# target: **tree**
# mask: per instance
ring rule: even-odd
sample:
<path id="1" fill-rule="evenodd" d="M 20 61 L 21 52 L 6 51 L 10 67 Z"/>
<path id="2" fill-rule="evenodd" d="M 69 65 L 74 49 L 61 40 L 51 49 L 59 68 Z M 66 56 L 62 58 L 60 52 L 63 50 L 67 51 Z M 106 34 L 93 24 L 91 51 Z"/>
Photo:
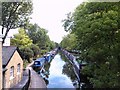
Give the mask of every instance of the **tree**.
<path id="1" fill-rule="evenodd" d="M 82 71 L 83 74 L 87 74 L 90 81 L 93 85 L 93 87 L 108 87 L 106 88 L 115 87 L 120 87 L 120 85 L 118 81 L 120 75 L 118 70 L 120 70 L 118 63 L 119 63 L 120 55 L 118 52 L 120 52 L 120 51 L 118 48 L 120 45 L 120 30 L 118 21 L 119 21 L 118 13 L 119 7 L 119 3 L 117 2 L 112 3 L 110 2 L 86 2 L 88 3 L 84 3 L 78 6 L 75 11 L 72 15 L 72 20 L 69 24 L 69 21 L 67 25 L 70 27 L 72 22 L 73 22 L 71 30 L 75 34 L 77 38 L 77 46 L 79 46 L 79 50 L 81 51 L 81 55 L 80 56 L 81 60 L 83 60 L 87 61 L 90 65 L 86 66 Z"/>
<path id="2" fill-rule="evenodd" d="M 68 50 L 72 50 L 77 49 L 77 45 L 76 47 L 77 43 L 77 42 L 75 34 L 69 34 L 65 36 L 64 35 L 63 39 L 60 44 L 62 48 L 64 48 Z M 67 43 L 67 44 L 66 45 L 66 43 Z"/>
<path id="3" fill-rule="evenodd" d="M 4 42 L 4 41 L 10 29 L 14 29 L 20 27 L 26 27 L 26 23 L 29 22 L 30 17 L 29 16 L 32 12 L 32 3 L 31 1 L 27 2 L 25 1 L 21 1 L 23 2 L 2 2 L 2 20 L 0 24 L 1 24 L 2 28 L 2 34 L 5 33 L 4 37 L 3 38 L 3 44 Z"/>
<path id="4" fill-rule="evenodd" d="M 33 58 L 37 58 L 40 54 L 40 49 L 37 45 L 33 44 L 30 46 L 30 48 L 33 52 Z"/>
<path id="5" fill-rule="evenodd" d="M 14 35 L 14 38 L 11 39 L 11 44 L 16 46 L 20 48 L 25 47 L 30 47 L 32 45 L 32 41 L 26 33 L 24 29 L 20 28 L 18 31 L 19 33 Z"/>
<path id="6" fill-rule="evenodd" d="M 47 34 L 48 31 L 43 28 L 39 28 L 41 27 L 36 24 L 32 25 L 34 24 L 29 24 L 27 28 L 27 31 L 26 31 L 28 35 L 33 41 L 34 44 L 38 45 L 40 49 L 44 49 L 49 50 L 52 44 L 52 43 L 48 35 Z"/>
<path id="7" fill-rule="evenodd" d="M 64 29 L 66 32 L 69 31 L 71 31 L 73 28 L 74 24 L 72 14 L 71 12 L 67 14 L 67 19 L 62 20 Z"/>
<path id="8" fill-rule="evenodd" d="M 51 51 L 52 50 L 55 48 L 55 42 L 54 41 L 50 41 L 49 46 Z"/>
<path id="9" fill-rule="evenodd" d="M 37 47 L 37 46 L 33 48 L 32 47 L 33 43 L 32 45 L 32 41 L 26 33 L 24 29 L 21 28 L 17 31 L 19 31 L 19 33 L 14 35 L 14 38 L 11 39 L 11 45 L 13 45 L 17 46 L 20 50 L 21 55 L 23 59 L 28 60 L 26 61 L 30 62 L 30 58 L 31 58 L 38 53 L 36 52 L 38 51 L 34 51 L 36 47 L 38 50 L 39 50 Z"/>
<path id="10" fill-rule="evenodd" d="M 28 47 L 24 47 L 20 48 L 20 53 L 23 59 L 28 61 L 30 63 L 31 62 L 30 59 L 31 58 L 34 56 L 34 52 Z"/>

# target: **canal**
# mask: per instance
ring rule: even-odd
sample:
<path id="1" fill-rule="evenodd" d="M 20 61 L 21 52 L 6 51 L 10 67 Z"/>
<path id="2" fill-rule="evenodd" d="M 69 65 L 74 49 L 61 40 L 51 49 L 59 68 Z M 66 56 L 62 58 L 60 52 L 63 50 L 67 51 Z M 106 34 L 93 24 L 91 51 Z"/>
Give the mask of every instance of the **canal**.
<path id="1" fill-rule="evenodd" d="M 60 53 L 58 53 L 50 63 L 45 64 L 43 72 L 40 74 L 43 78 L 45 81 L 47 85 L 47 88 L 71 88 L 75 89 L 78 87 L 77 83 L 78 85 L 77 79 L 73 70 L 73 68 L 71 64 L 65 57 L 63 57 L 65 56 Z"/>

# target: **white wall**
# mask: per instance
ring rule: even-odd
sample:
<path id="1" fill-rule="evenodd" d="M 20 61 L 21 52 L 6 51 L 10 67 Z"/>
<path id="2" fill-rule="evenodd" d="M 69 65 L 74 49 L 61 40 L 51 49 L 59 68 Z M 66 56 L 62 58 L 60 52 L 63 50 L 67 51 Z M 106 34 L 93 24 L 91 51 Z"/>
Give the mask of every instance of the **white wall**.
<path id="1" fill-rule="evenodd" d="M 2 89 L 2 37 L 0 32 L 0 90 Z"/>
<path id="2" fill-rule="evenodd" d="M 6 37 L 5 41 L 3 45 L 4 46 L 10 46 L 10 37 Z"/>

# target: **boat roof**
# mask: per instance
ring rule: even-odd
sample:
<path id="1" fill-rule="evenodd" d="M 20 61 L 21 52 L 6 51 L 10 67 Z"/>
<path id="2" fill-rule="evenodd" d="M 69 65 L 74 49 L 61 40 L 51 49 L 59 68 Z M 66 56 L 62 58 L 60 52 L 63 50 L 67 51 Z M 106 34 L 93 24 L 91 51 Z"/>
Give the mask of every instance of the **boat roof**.
<path id="1" fill-rule="evenodd" d="M 44 57 L 40 58 L 39 58 L 34 61 L 37 61 L 45 60 L 45 58 Z"/>

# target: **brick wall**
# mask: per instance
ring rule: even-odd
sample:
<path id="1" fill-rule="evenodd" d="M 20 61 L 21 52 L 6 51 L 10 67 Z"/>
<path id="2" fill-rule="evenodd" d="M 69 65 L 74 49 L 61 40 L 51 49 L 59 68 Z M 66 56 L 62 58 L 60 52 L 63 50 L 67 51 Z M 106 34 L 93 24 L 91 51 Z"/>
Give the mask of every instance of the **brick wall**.
<path id="1" fill-rule="evenodd" d="M 5 80 L 4 88 L 9 88 L 13 86 L 19 82 L 21 80 L 23 71 L 23 62 L 18 52 L 16 50 L 13 56 L 10 61 L 6 67 L 7 71 L 5 73 L 4 78 L 5 76 L 4 82 Z M 14 77 L 12 80 L 10 77 L 10 70 L 11 66 L 14 66 Z M 20 62 L 20 73 L 17 72 L 17 67 L 19 66 L 17 66 Z"/>

